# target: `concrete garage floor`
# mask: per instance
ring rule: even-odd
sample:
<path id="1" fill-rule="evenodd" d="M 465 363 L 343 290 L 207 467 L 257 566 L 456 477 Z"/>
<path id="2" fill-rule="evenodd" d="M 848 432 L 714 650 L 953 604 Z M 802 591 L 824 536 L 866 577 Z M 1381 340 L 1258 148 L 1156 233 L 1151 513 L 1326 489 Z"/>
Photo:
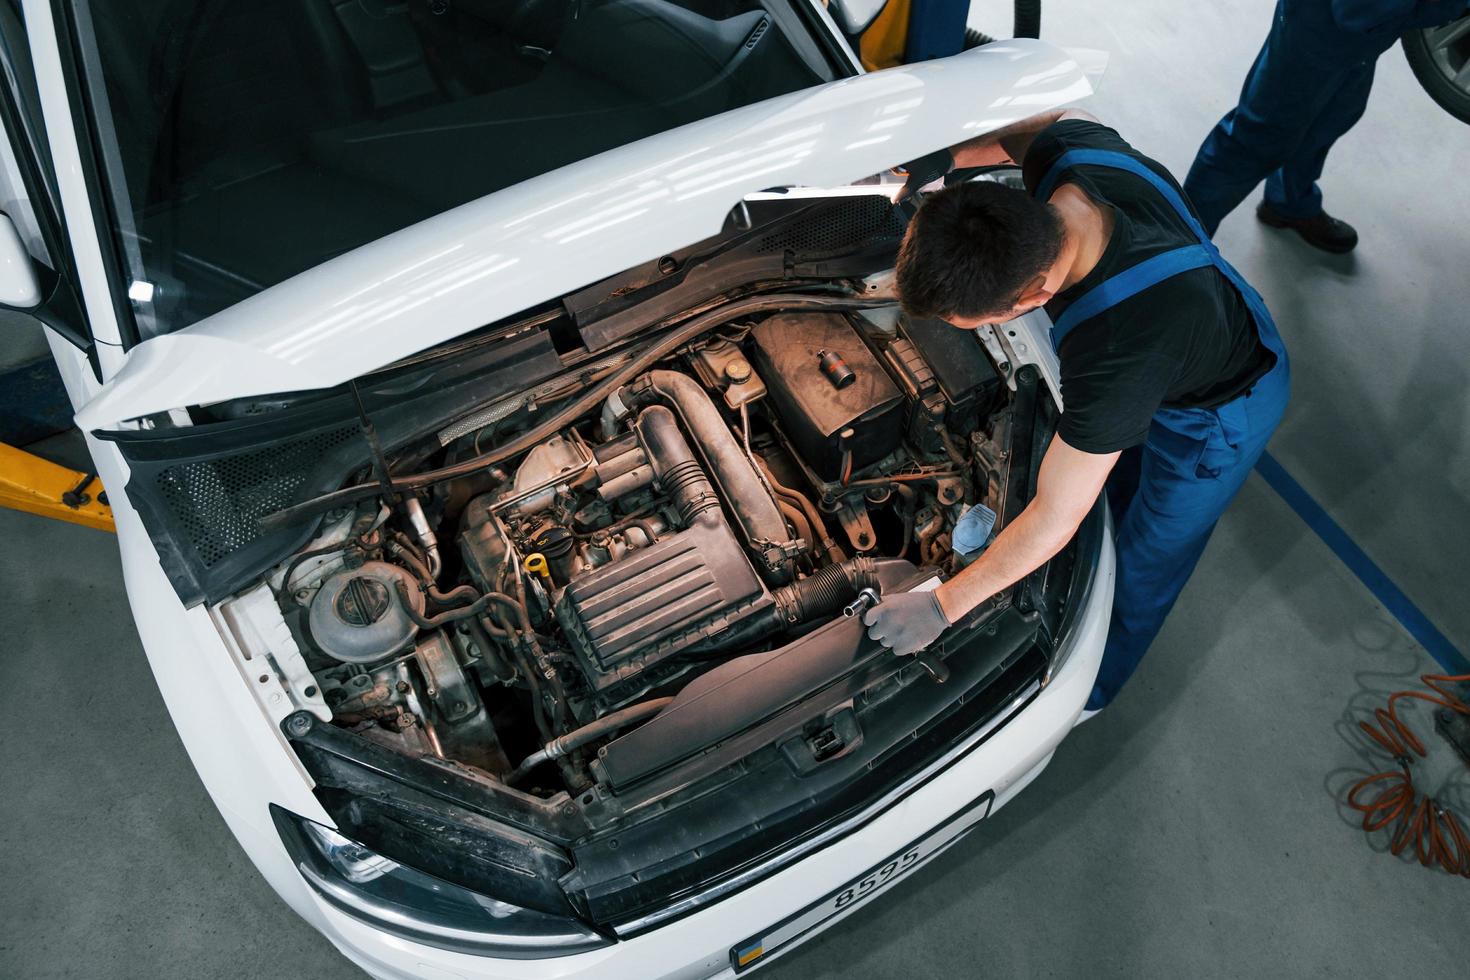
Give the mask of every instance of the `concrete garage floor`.
<path id="1" fill-rule="evenodd" d="M 1254 476 L 1227 517 L 1149 658 L 1118 704 L 1069 738 L 1046 773 L 1013 803 L 930 867 L 762 974 L 769 977 L 1012 976 L 1462 975 L 1470 953 L 1465 884 L 1374 851 L 1339 802 L 1344 784 L 1369 763 L 1348 722 L 1435 664 L 1267 485 Z M 244 858 L 196 780 L 160 702 L 130 620 L 109 536 L 0 510 L 0 630 L 9 720 L 0 783 L 0 977 L 353 977 L 361 974 L 282 905 Z M 1470 417 L 1465 160 L 1470 158 L 1470 133 L 1421 94 L 1396 49 L 1384 56 L 1368 116 L 1335 150 L 1324 185 L 1329 207 L 1358 226 L 1364 241 L 1356 257 L 1329 258 L 1257 225 L 1246 208 L 1225 222 L 1219 244 L 1271 302 L 1294 358 L 1295 400 L 1272 452 L 1462 651 L 1470 648 L 1470 617 L 1460 569 L 1470 546 Z M 1153 3 L 1048 6 L 1043 31 L 1054 42 L 1110 48 L 1113 64 L 1091 109 L 1182 175 L 1206 130 L 1229 105 L 1269 23 L 1270 0 L 1183 7 Z M 1468 813 L 1470 781 L 1448 761 L 1441 772 Z M 1449 751 L 1431 736 L 1436 761 Z"/>

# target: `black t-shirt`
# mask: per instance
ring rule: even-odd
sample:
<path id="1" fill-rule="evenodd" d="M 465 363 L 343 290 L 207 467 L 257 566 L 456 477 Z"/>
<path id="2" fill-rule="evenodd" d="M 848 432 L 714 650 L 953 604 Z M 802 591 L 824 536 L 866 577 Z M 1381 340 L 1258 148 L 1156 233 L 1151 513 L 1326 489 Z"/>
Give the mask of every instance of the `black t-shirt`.
<path id="1" fill-rule="evenodd" d="M 1057 431 L 1070 447 L 1102 455 L 1144 443 L 1152 417 L 1160 407 L 1216 407 L 1245 392 L 1275 364 L 1275 355 L 1262 344 L 1242 296 L 1217 269 L 1208 266 L 1175 275 L 1074 326 L 1059 350 L 1064 411 Z M 1053 321 L 1097 284 L 1153 256 L 1199 241 L 1169 203 L 1143 177 L 1115 168 L 1082 164 L 1065 171 L 1056 184 L 1074 183 L 1097 204 L 1113 208 L 1114 232 L 1095 268 L 1082 280 L 1057 295 L 1045 307 Z M 1138 159 L 1177 188 L 1178 184 L 1162 165 L 1138 152 L 1112 129 L 1087 120 L 1060 120 L 1037 135 L 1022 164 L 1027 189 L 1034 189 L 1063 152 L 1081 147 L 1114 150 Z"/>

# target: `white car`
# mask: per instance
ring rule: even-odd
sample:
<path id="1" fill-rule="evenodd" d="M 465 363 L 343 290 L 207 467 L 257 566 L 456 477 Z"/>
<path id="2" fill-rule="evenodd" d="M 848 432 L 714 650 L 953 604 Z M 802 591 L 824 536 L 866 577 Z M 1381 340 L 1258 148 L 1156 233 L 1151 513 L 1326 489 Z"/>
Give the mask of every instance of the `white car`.
<path id="1" fill-rule="evenodd" d="M 1000 42 L 942 61 L 866 75 L 822 5 L 801 0 L 565 0 L 541 3 L 270 0 L 248 5 L 25 1 L 22 20 L 3 4 L 5 213 L 0 225 L 0 299 L 42 319 L 115 515 L 128 595 L 159 688 L 200 777 L 248 855 L 281 897 L 375 977 L 727 977 L 770 962 L 938 855 L 1036 777 L 1077 717 L 1094 681 L 1109 617 L 1114 557 L 1102 502 L 1057 559 L 971 614 L 920 658 L 898 658 L 867 639 L 857 616 L 871 593 L 927 587 L 964 565 L 954 529 L 991 509 L 1002 527 L 1025 505 L 1060 404 L 1044 314 L 975 334 L 899 316 L 890 274 L 902 222 L 892 205 L 895 164 L 1090 93 L 1076 60 L 1042 42 Z"/>

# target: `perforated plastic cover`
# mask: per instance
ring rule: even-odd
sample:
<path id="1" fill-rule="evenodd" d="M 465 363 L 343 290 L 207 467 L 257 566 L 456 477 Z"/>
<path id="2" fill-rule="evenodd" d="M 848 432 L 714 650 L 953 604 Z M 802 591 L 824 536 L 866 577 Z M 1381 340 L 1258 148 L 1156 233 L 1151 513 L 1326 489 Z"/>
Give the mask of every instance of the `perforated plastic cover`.
<path id="1" fill-rule="evenodd" d="M 372 451 L 359 423 L 357 399 L 345 388 L 322 392 L 289 394 L 289 406 L 235 402 L 196 411 L 190 425 L 161 424 L 137 429 L 96 430 L 93 435 L 116 444 L 130 467 L 125 496 L 139 513 L 173 587 L 186 606 L 226 598 L 309 542 L 325 515 L 312 512 L 290 522 L 260 523 L 282 508 L 370 477 Z M 390 455 L 431 435 L 449 421 L 513 392 L 538 384 L 563 368 L 548 332 L 529 332 L 500 342 L 456 347 L 454 357 L 425 356 L 421 362 L 361 378 L 360 392 L 385 451 Z"/>
<path id="2" fill-rule="evenodd" d="M 225 598 L 263 570 L 305 544 L 320 526 L 321 514 L 287 525 L 265 525 L 262 519 L 290 505 L 340 486 L 346 476 L 369 465 L 370 450 L 356 422 L 322 419 L 319 412 L 294 432 L 271 432 L 279 427 L 271 417 L 206 425 L 98 434 L 117 442 L 131 470 L 126 489 L 127 498 L 140 515 L 171 584 L 186 606 Z"/>
<path id="3" fill-rule="evenodd" d="M 200 565 L 207 569 L 262 536 L 258 519 L 295 502 L 317 461 L 330 450 L 359 436 L 355 426 L 344 426 L 274 447 L 238 455 L 171 466 L 154 475 L 155 484 Z"/>
<path id="4" fill-rule="evenodd" d="M 814 208 L 811 213 L 760 239 L 756 250 L 762 253 L 775 253 L 789 251 L 806 258 L 844 253 L 870 244 L 876 239 L 897 238 L 902 236 L 902 225 L 893 213 L 893 206 L 886 197 L 876 194 L 839 198 Z"/>

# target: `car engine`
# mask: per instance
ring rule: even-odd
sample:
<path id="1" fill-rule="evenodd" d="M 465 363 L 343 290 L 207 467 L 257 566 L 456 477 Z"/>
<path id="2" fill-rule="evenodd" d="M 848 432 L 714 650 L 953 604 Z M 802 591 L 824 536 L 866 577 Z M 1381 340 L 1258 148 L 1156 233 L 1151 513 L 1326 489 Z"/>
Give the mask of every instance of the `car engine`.
<path id="1" fill-rule="evenodd" d="M 270 580 L 335 723 L 407 753 L 430 755 L 529 787 L 580 789 L 594 782 L 581 732 L 630 722 L 695 676 L 722 662 L 786 642 L 831 620 L 888 566 L 956 568 L 967 560 L 952 550 L 949 533 L 969 504 L 1003 509 L 1007 401 L 1001 377 L 976 336 L 940 322 L 911 322 L 889 307 L 875 312 L 780 312 L 714 329 L 620 386 L 599 405 L 516 457 L 464 480 L 343 514 Z M 486 409 L 439 434 L 447 459 L 471 456 L 535 425 L 540 402 L 555 404 L 584 383 L 570 378 L 564 385 Z"/>

